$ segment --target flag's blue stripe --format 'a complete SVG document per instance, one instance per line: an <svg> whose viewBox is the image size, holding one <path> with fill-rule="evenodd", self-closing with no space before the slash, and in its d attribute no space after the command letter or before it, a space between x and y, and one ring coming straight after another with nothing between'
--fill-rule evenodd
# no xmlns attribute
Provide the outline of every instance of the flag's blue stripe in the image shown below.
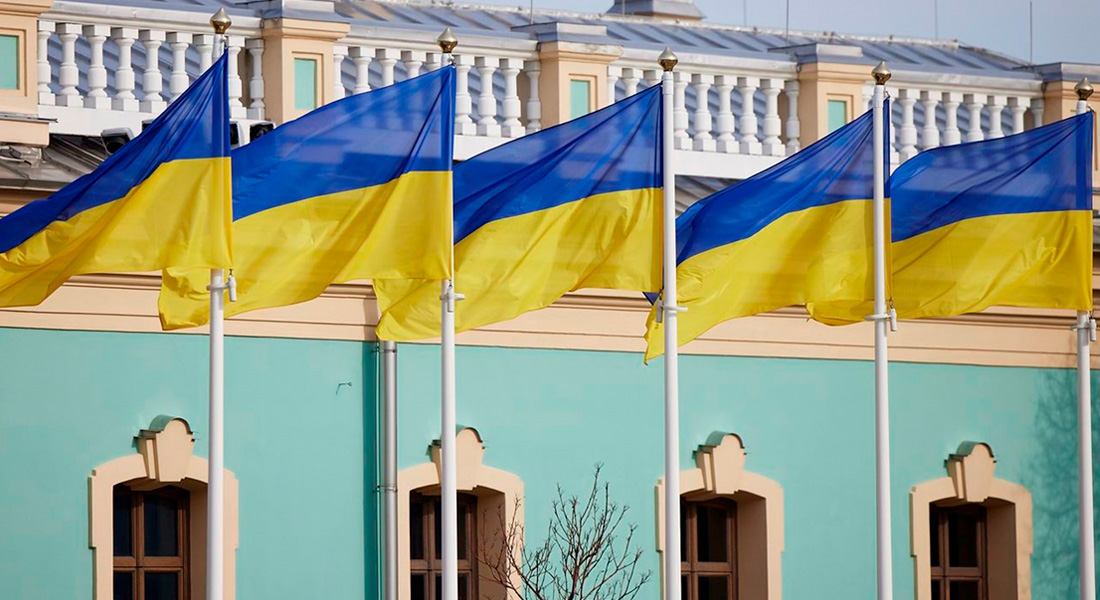
<svg viewBox="0 0 1100 600"><path fill-rule="evenodd" d="M892 239L896 242L967 219L996 215L1091 209L1091 168L1077 169L1079 164L1091 164L1093 116L1091 112L1025 132L998 139L939 148L922 152L899 167L889 181L892 210Z"/></svg>
<svg viewBox="0 0 1100 600"><path fill-rule="evenodd" d="M449 66L400 83L335 101L284 125L232 153L234 220L262 211L309 198L383 184L411 171L450 171L453 158L454 88L455 68Z"/></svg>
<svg viewBox="0 0 1100 600"><path fill-rule="evenodd" d="M793 212L846 200L870 199L872 195L873 175L872 113L870 111L798 153L765 171L701 200L692 206L677 219L678 264L698 254L751 237L782 216ZM884 114L889 114L888 102Z"/></svg>
<svg viewBox="0 0 1100 600"><path fill-rule="evenodd" d="M22 244L54 221L65 221L82 212L124 197L154 172L160 164L173 160L229 156L229 143L226 60L225 55L218 60L140 134L106 159L96 170L79 178L47 198L32 202L0 220L0 254Z"/></svg>
<svg viewBox="0 0 1100 600"><path fill-rule="evenodd" d="M489 222L551 208L604 193L660 187L662 174L660 127L660 86L654 86L613 105L585 116L522 138L488 151L456 166L454 172L455 200L455 239L456 243Z"/></svg>

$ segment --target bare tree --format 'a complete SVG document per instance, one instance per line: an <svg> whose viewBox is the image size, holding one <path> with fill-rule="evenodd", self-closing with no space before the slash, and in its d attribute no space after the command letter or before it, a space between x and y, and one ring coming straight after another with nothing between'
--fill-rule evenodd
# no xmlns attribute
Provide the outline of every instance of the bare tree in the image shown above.
<svg viewBox="0 0 1100 600"><path fill-rule="evenodd" d="M483 577L506 590L509 598L529 600L632 600L651 577L651 572L638 570L643 551L635 545L636 523L624 523L629 507L610 500L610 484L601 480L602 465L595 465L592 485L586 498L566 496L559 484L546 537L541 545L530 549L523 547L524 529L517 519L508 520L502 508L498 513L498 535L482 535L478 554ZM518 514L521 500L517 499L514 514Z"/></svg>

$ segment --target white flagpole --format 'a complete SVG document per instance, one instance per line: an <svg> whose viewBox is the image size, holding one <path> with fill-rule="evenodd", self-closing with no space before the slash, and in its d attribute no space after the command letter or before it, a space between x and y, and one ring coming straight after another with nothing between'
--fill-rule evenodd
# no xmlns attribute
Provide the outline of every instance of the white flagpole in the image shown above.
<svg viewBox="0 0 1100 600"><path fill-rule="evenodd" d="M440 443L441 447L442 569L442 600L458 600L458 580L457 563L458 551L457 494L455 396L455 301L463 299L455 292L453 279L442 281L441 290L441 424ZM448 27L436 40L444 55L443 65L447 65L452 59L451 53L458 42ZM452 274L454 278L454 251L452 241L450 261ZM448 212L453 211L453 199L449 199ZM452 235L450 228L447 235Z"/></svg>
<svg viewBox="0 0 1100 600"><path fill-rule="evenodd" d="M677 304L676 275L675 176L673 156L673 71L678 61L677 56L667 47L657 60L664 71L662 81L662 109L663 205L663 292L659 312L664 321L665 364L665 473L664 500L665 506L664 567L664 600L681 600L680 513L679 416L678 381L678 338L677 315L680 309Z"/></svg>
<svg viewBox="0 0 1100 600"><path fill-rule="evenodd" d="M1079 541L1080 599L1085 600L1096 600L1095 542L1092 443L1091 376L1090 342L1096 340L1096 323L1090 312L1080 311L1077 316L1076 330L1077 338L1078 419ZM1078 97L1076 114L1084 114L1088 109L1087 100L1094 90L1086 77L1074 87Z"/></svg>
<svg viewBox="0 0 1100 600"><path fill-rule="evenodd" d="M884 194L884 133L883 129L885 84L892 75L885 63L881 61L872 72L875 82L873 101L873 222L874 314L870 318L874 323L876 468L877 599L892 600L892 551L890 477L890 439L888 377L887 326L894 324L893 311L887 309L886 284L887 271L886 256L886 218Z"/></svg>
<svg viewBox="0 0 1100 600"><path fill-rule="evenodd" d="M224 593L224 410L224 292L229 290L232 300L235 293L231 285L226 284L223 269L212 269L210 280L209 359L209 440L207 506L208 527L206 561L206 599L211 600L222 600ZM219 58L224 48L224 34L232 23L224 9L219 9L210 22L216 34L214 56Z"/></svg>

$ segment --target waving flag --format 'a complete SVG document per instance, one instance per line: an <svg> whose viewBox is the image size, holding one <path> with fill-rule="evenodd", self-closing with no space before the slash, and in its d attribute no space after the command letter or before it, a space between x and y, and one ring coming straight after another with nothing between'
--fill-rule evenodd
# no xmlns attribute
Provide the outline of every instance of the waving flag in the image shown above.
<svg viewBox="0 0 1100 600"><path fill-rule="evenodd" d="M457 332L506 320L546 306L573 289L590 288L654 291L659 287L661 197L660 89L656 86L599 111L493 149L455 167L455 290L467 297L455 310ZM382 317L378 329L379 338L398 341L436 337L440 334L439 286L420 282L379 281L376 286Z"/></svg>
<svg viewBox="0 0 1100 600"><path fill-rule="evenodd" d="M233 152L233 197L234 273L238 283L239 301L226 305L226 316L263 308L289 305L316 298L331 284L360 279L413 279L441 280L448 277L452 226L449 218L454 112L454 68L449 66L403 82L333 102L281 127ZM208 321L207 273L195 272L165 280L160 299L161 323L166 330L199 325Z"/></svg>
<svg viewBox="0 0 1100 600"><path fill-rule="evenodd" d="M680 345L689 342L721 322L803 303L813 319L833 325L858 321L873 312L872 247L872 195L873 173L872 116L869 112L776 166L695 203L677 219L677 262L678 304L688 309L678 316ZM651 311L646 334L646 361L664 352L662 326Z"/></svg>
<svg viewBox="0 0 1100 600"><path fill-rule="evenodd" d="M893 273L895 306L900 318L913 318L977 312L994 305L1090 310L1092 306L1092 146L1093 116L1091 112L1009 137L924 151L898 168L890 180L893 214Z"/></svg>
<svg viewBox="0 0 1100 600"><path fill-rule="evenodd" d="M230 266L230 169L226 58L219 59L137 137L106 159L95 171L83 176L47 198L32 202L0 220L0 306L38 305L69 278L82 273L133 272L182 268L214 268Z"/></svg>

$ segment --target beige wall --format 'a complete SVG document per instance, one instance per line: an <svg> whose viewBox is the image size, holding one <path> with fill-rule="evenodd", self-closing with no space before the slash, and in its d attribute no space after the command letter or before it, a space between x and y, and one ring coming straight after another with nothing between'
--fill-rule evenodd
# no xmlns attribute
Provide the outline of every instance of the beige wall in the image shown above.
<svg viewBox="0 0 1100 600"><path fill-rule="evenodd" d="M802 64L798 77L800 92L798 103L798 114L801 132L801 146L805 147L828 134L828 99L846 100L848 107L848 121L852 119L857 106L862 102L863 85L870 80L870 67L862 64L837 64L819 62Z"/></svg>
<svg viewBox="0 0 1100 600"><path fill-rule="evenodd" d="M346 36L351 27L346 23L312 21L297 19L272 19L264 22L263 35L264 42L263 65L265 92L266 118L280 125L309 111L295 109L294 58L310 58L318 61L318 107L333 100L333 82L335 76L333 62L333 46L336 41Z"/></svg>
<svg viewBox="0 0 1100 600"><path fill-rule="evenodd" d="M18 37L17 45L19 59L18 90L0 90L0 111L36 117L38 113L37 74L37 45L38 15L50 9L54 0L0 0L0 34ZM13 143L40 146L48 144L49 125L46 121L16 119L0 117L0 143Z"/></svg>
<svg viewBox="0 0 1100 600"><path fill-rule="evenodd" d="M607 66L621 55L622 49L617 46L563 42L540 43L539 54L541 65L539 85L543 128L562 123L571 119L570 81L575 78L592 81L593 109L607 106L610 102L607 93Z"/></svg>

